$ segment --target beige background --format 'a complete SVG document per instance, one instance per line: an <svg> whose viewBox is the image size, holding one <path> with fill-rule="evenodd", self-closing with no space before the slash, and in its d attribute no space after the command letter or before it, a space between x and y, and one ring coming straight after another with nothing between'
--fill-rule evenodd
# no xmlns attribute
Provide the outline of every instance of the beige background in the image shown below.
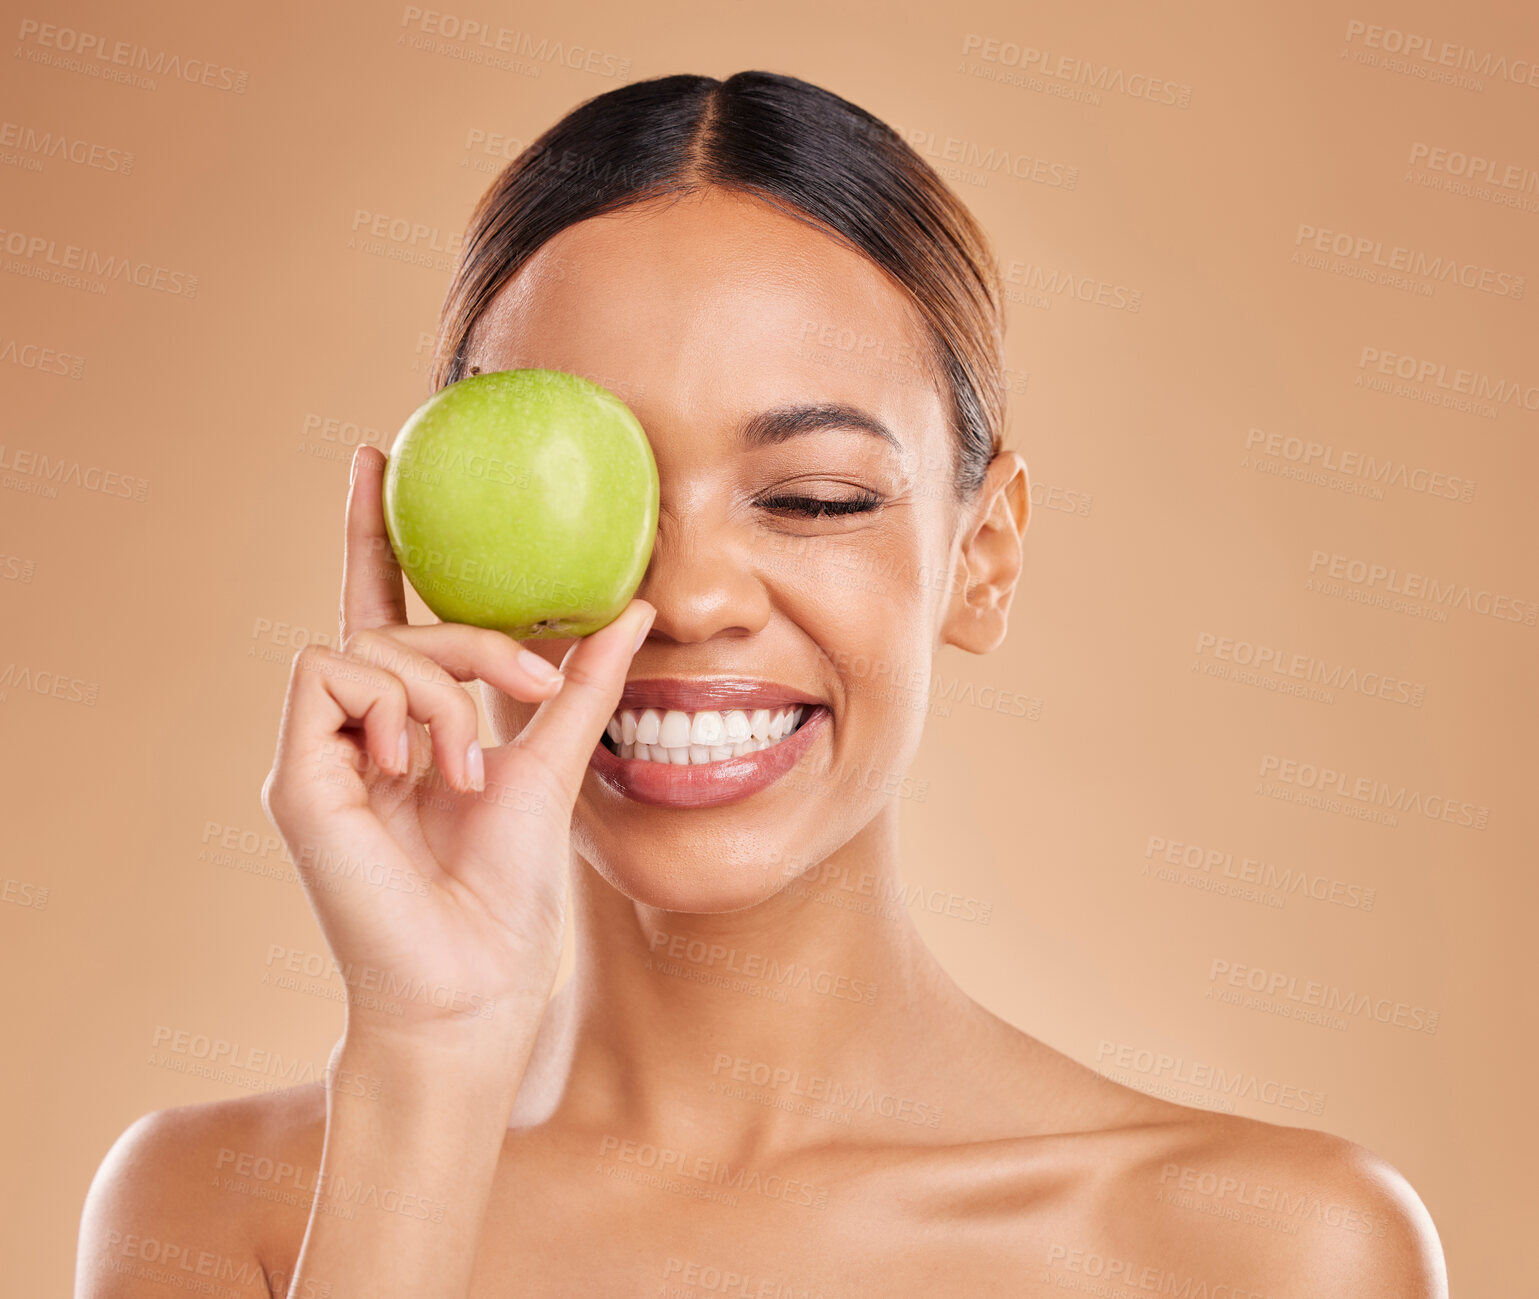
<svg viewBox="0 0 1539 1299"><path fill-rule="evenodd" d="M465 61L402 5L21 5L6 18L0 144L4 469L0 473L0 784L4 800L4 1253L15 1294L65 1293L82 1195L110 1141L141 1112L283 1085L269 1068L198 1075L197 1047L167 1052L167 1035L203 1035L319 1071L341 1022L336 979L295 990L263 980L294 951L316 961L325 949L259 805L290 658L308 636L334 635L347 461L358 438L385 443L419 401L451 243L502 155L617 79L766 68L831 88L896 125L942 166L1017 272L1007 337L1014 382L1008 438L1030 461L1037 503L1010 641L987 660L947 651L906 817L906 877L938 911L912 903L924 932L965 987L994 1011L1086 1062L1146 1088L1222 1068L1243 1094L1191 1086L1179 1098L1276 1122L1317 1125L1370 1146L1410 1176L1440 1226L1456 1294L1513 1295L1533 1279L1532 952L1536 626L1422 597L1411 611L1367 602L1389 579L1320 587L1321 568L1363 561L1533 607L1539 314L1539 85L1519 80L1539 53L1539 16L1517 3L1302 5L1246 17L1227 4L651 4L463 1L449 15L596 52L595 73L532 57L508 69ZM1486 810L1483 830L1402 809L1391 823L1309 805L1275 775L1292 761ZM1370 1000L1326 1025L1216 998L1215 960ZM1306 875L1328 898L1205 890L1223 872L1165 862L1151 837ZM1512 399L1462 409L1382 375L1363 349L1485 375ZM1225 639L1270 648L1350 682L1288 695L1285 671L1226 678ZM144 265L178 293L114 278L101 291L46 278L71 245ZM1362 278L1378 244L1465 267L1476 288L1423 276L1400 288ZM1408 486L1327 470L1320 482L1288 475L1309 442L1404 467ZM1113 82L1152 76L1186 105L1074 88L1074 68ZM1356 257L1296 258L1301 225L1367 241ZM138 62L141 85L89 74L118 64L58 49L85 36ZM1468 192L1436 149L1493 159L1499 185ZM1407 35L1455 62L1393 62ZM1018 45L1047 51L1048 73L1006 67ZM358 213L384 217L386 239L356 247ZM1276 1102L1283 1086L1319 1097L1317 1114ZM391 221L424 227L397 243Z"/></svg>

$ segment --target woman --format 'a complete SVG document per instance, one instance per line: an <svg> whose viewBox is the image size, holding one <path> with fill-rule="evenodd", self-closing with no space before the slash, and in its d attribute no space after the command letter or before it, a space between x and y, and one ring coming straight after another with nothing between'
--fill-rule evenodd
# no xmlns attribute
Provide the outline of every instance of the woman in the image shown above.
<svg viewBox="0 0 1539 1299"><path fill-rule="evenodd" d="M77 1296L161 1295L142 1241L174 1242L179 1267L238 1295L948 1295L1099 1294L1441 1296L1447 1289L1433 1223L1402 1177L1340 1138L1177 1106L1113 1083L998 1019L961 993L908 922L820 904L809 878L897 879L900 781L919 745L933 654L946 644L982 655L1004 640L1029 509L1026 464L1002 445L1000 284L984 239L962 204L890 129L846 101L793 78L747 71L725 80L676 75L619 88L579 106L508 168L476 208L442 319L436 387L477 372L540 366L587 375L623 396L645 425L660 471L662 516L639 597L610 626L579 642L529 641L460 625L407 626L403 586L382 526L380 453L359 449L347 504L341 650L309 647L296 657L264 805L284 836L350 993L327 1084L147 1115L122 1136L95 1178L83 1218ZM552 998L569 884L577 941L575 976ZM478 679L498 746L482 753L466 681Z"/></svg>

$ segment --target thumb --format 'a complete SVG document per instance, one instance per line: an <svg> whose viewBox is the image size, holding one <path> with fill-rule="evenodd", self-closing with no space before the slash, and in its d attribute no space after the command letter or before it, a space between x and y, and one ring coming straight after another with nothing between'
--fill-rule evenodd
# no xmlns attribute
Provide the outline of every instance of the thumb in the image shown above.
<svg viewBox="0 0 1539 1299"><path fill-rule="evenodd" d="M537 758L558 780L568 809L575 801L591 756L619 702L630 663L655 618L656 608L644 600L634 599L621 615L598 631L578 640L569 650L562 664L564 681L557 695L545 701L511 744L500 748L517 748ZM489 750L487 756L489 763L499 750Z"/></svg>

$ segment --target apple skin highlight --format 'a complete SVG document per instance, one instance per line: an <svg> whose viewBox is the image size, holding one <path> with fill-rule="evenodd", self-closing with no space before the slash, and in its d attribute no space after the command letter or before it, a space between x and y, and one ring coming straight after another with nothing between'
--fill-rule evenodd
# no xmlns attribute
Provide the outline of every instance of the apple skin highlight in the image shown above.
<svg viewBox="0 0 1539 1299"><path fill-rule="evenodd" d="M611 391L579 375L543 368L479 373L442 388L407 419L390 450L382 488L386 531L403 573L431 611L442 620L499 630L519 640L585 637L609 623L625 609L645 576L656 535L660 494L659 474L649 441L634 413Z"/></svg>

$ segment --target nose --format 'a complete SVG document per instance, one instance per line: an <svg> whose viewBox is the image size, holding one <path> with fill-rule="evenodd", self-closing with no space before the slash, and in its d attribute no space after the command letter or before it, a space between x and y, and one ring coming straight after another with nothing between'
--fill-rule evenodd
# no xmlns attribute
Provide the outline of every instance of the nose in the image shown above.
<svg viewBox="0 0 1539 1299"><path fill-rule="evenodd" d="M684 511L660 509L658 528L650 561L637 595L657 608L650 635L682 643L705 642L717 636L749 636L765 628L772 610L769 592L749 561L746 542L723 523L714 524L698 510Z"/></svg>

